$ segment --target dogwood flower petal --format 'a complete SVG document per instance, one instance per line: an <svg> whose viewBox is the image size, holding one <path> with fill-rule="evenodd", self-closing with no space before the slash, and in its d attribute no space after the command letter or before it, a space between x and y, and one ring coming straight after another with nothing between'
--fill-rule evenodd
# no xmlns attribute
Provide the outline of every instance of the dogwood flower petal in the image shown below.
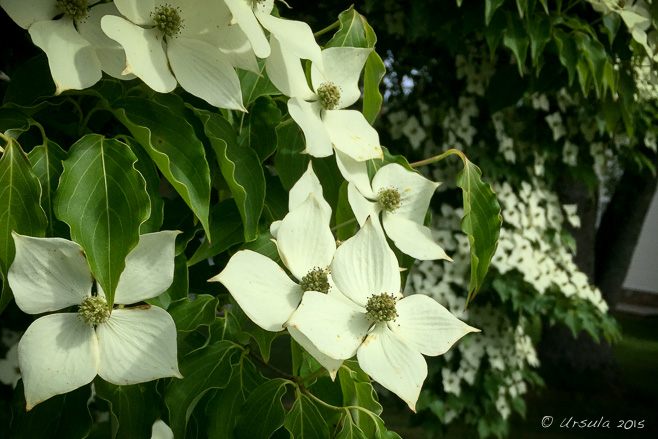
<svg viewBox="0 0 658 439"><path fill-rule="evenodd" d="M84 38L95 48L102 70L112 76L118 79L129 80L134 78L134 75L120 75L126 69L126 56L124 51L120 44L109 38L101 29L101 20L103 16L110 15L119 16L119 12L113 3L103 3L89 9L86 18L76 23L78 32Z"/></svg>
<svg viewBox="0 0 658 439"><path fill-rule="evenodd" d="M351 181L348 186L348 201L360 226L363 226L368 218L377 219L382 209L381 205L379 203L370 201L364 197ZM359 161L354 163L360 163Z"/></svg>
<svg viewBox="0 0 658 439"><path fill-rule="evenodd" d="M403 399L414 412L416 403L423 383L427 375L427 364L422 355L407 344L395 334L384 323L379 323L373 328L357 351L357 357L360 367L377 382Z"/></svg>
<svg viewBox="0 0 658 439"><path fill-rule="evenodd" d="M284 324L297 307L302 297L302 291L274 261L258 253L248 250L243 250L234 254L223 271L209 280L220 282L226 287L242 309L252 321L262 328L269 331L281 331Z"/></svg>
<svg viewBox="0 0 658 439"><path fill-rule="evenodd" d="M326 294L312 291L306 291L297 309L286 323L285 327L297 329L322 353L334 359L341 360L351 358L356 352L368 330L370 323L366 317L365 309L354 304L338 300Z"/></svg>
<svg viewBox="0 0 658 439"><path fill-rule="evenodd" d="M33 23L28 30L35 45L39 47L46 52L51 73L56 86L56 95L70 89L83 89L91 86L97 82L102 76L100 63L93 46L76 31L72 17L65 16L58 20L46 20Z"/></svg>
<svg viewBox="0 0 658 439"><path fill-rule="evenodd" d="M479 332L479 330L471 327L455 317L452 313L430 297L420 294L415 294L406 297L396 303L396 309L398 316L394 321L388 322L389 328L399 336L407 344L424 355L433 356L442 355L450 349L453 344L469 332Z"/></svg>
<svg viewBox="0 0 658 439"><path fill-rule="evenodd" d="M309 194L313 193L316 199L320 204L328 220L330 219L332 211L330 206L323 197L323 189L321 184L313 169L312 163L310 160L307 169L297 182L293 186L289 192L289 197L288 210L291 211L298 207L307 199Z"/></svg>
<svg viewBox="0 0 658 439"><path fill-rule="evenodd" d="M294 340L298 343L329 372L331 379L334 380L339 369L343 362L343 360L336 360L320 352L314 344L296 328L289 326L287 329Z"/></svg>
<svg viewBox="0 0 658 439"><path fill-rule="evenodd" d="M429 180L417 173L408 170L396 163L392 163L385 166L378 170L372 181L372 188L374 193L378 193L382 190L393 188L397 190L401 198L400 207L393 212L386 214L400 216L406 218L419 224L423 224L429 205L431 199L436 189L440 184Z"/></svg>
<svg viewBox="0 0 658 439"><path fill-rule="evenodd" d="M383 158L383 153L381 149L378 133L367 121L361 112L354 110L328 110L323 113L322 121L334 147L350 157L358 161L363 161L376 158ZM307 131L304 131L308 137Z"/></svg>
<svg viewBox="0 0 658 439"><path fill-rule="evenodd" d="M153 0L114 0L114 3L121 14L133 23L144 26L147 25L153 25L152 15L156 7L156 2ZM157 2L161 4L165 2Z"/></svg>
<svg viewBox="0 0 658 439"><path fill-rule="evenodd" d="M99 341L100 363L98 374L107 381L117 385L126 385L149 381L159 378L168 377L174 377L183 378L178 369L177 358L176 331L175 324L169 313L159 307L146 305L145 307L126 308L113 310L111 315L107 322L97 325L96 331Z"/></svg>
<svg viewBox="0 0 658 439"><path fill-rule="evenodd" d="M19 308L29 314L38 314L57 310L74 305L79 305L83 300L91 295L92 281L91 271L79 245L71 241L60 238L38 238L20 235L12 231L16 251L15 258L9 269L7 279Z"/></svg>
<svg viewBox="0 0 658 439"><path fill-rule="evenodd" d="M298 58L311 60L314 66L322 72L324 69L322 51L317 43L310 27L307 23L299 21L282 19L274 16L257 11L255 14L262 26L270 32L272 38L274 38L292 54Z"/></svg>
<svg viewBox="0 0 658 439"><path fill-rule="evenodd" d="M300 206L287 214L281 223L277 232L277 244L282 261L288 267L295 278L300 280L315 268L325 269L329 267L336 249L336 242L326 217L326 213L314 194L309 194L307 200Z"/></svg>
<svg viewBox="0 0 658 439"><path fill-rule="evenodd" d="M167 57L164 50L160 31L155 28L145 29L119 17L108 15L101 18L101 27L107 36L121 44L126 54L126 68L122 74L133 74L141 79L152 89L161 93L167 93L175 89L177 83L176 79L169 69Z"/></svg>
<svg viewBox="0 0 658 439"><path fill-rule="evenodd" d="M218 36L216 44L219 50L234 67L260 74L259 66L255 55L249 42L241 29L237 26L227 26Z"/></svg>
<svg viewBox="0 0 658 439"><path fill-rule="evenodd" d="M313 88L316 92L322 83L329 82L338 87L340 91L340 98L337 109L342 109L348 107L356 102L362 94L359 88L359 78L364 67L367 59L374 49L368 48L342 47L332 47L325 49L321 52L324 66L313 63L311 69L311 76Z"/></svg>
<svg viewBox="0 0 658 439"><path fill-rule="evenodd" d="M176 236L181 232L175 231L163 231L141 235L138 245L126 256L126 266L120 277L116 290L114 299L116 304L131 304L146 300L157 296L166 290L173 283L175 250L175 244Z"/></svg>
<svg viewBox="0 0 658 439"><path fill-rule="evenodd" d="M93 328L84 324L76 314L68 313L47 315L38 319L31 324L19 342L18 352L20 368L23 376L27 411L37 404L53 396L71 391L92 381L99 369L100 363L98 340Z"/></svg>
<svg viewBox="0 0 658 439"><path fill-rule="evenodd" d="M431 260L442 259L451 260L440 245L435 242L432 236L429 228L398 215L391 215L385 214L382 220L383 226L387 235L395 244L399 250L408 255L420 260Z"/></svg>
<svg viewBox="0 0 658 439"><path fill-rule="evenodd" d="M252 2L249 0L224 0L233 15L234 20L243 31L249 40L253 48L255 54L260 58L266 58L270 56L270 46L262 28L255 16L252 7Z"/></svg>
<svg viewBox="0 0 658 439"><path fill-rule="evenodd" d="M367 163L364 161L358 161L336 149L335 153L337 165L344 178L349 182L354 184L361 194L368 198L374 199L375 195L372 191L367 169Z"/></svg>
<svg viewBox="0 0 658 439"><path fill-rule="evenodd" d="M204 41L181 37L168 39L167 50L167 57L176 78L182 87L190 93L205 100L216 107L246 111L242 102L240 83L237 74L229 62L217 48Z"/></svg>
<svg viewBox="0 0 658 439"><path fill-rule="evenodd" d="M304 100L318 100L317 95L309 88L299 57L297 57L280 44L278 40L273 39L271 44L272 48L272 54L266 59L266 71L270 80L283 94L292 98L298 98Z"/></svg>
<svg viewBox="0 0 658 439"><path fill-rule="evenodd" d="M387 293L397 295L400 290L400 278L397 258L389 247L381 230L370 219L354 236L346 241L336 250L331 268L333 280L340 291L361 307L365 307L368 300L373 294Z"/></svg>
<svg viewBox="0 0 658 439"><path fill-rule="evenodd" d="M298 98L291 98L288 102L288 107L290 115L300 127L304 133L306 140L306 149L303 151L315 157L324 157L332 155L333 151L332 144L332 139L321 117L323 110L322 105L319 101L307 102Z"/></svg>
<svg viewBox="0 0 658 439"><path fill-rule="evenodd" d="M60 13L56 0L0 0L0 5L14 22L24 29L28 29L35 22L52 19Z"/></svg>
<svg viewBox="0 0 658 439"><path fill-rule="evenodd" d="M174 435L172 430L165 422L159 419L154 422L152 429L152 434L151 439L174 439Z"/></svg>

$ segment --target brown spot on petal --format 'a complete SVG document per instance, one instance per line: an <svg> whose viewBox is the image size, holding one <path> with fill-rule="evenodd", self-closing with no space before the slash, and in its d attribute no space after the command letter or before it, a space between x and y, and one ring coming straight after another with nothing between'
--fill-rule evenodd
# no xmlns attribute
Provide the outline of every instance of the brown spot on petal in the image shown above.
<svg viewBox="0 0 658 439"><path fill-rule="evenodd" d="M378 337L374 334L369 334L365 339L363 343L363 345L367 346L371 341L377 338Z"/></svg>

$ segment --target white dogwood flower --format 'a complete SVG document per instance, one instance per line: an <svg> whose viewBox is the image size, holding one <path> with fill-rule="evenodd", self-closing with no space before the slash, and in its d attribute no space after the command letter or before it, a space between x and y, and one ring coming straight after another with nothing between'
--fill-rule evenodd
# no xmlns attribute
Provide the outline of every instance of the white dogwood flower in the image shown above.
<svg viewBox="0 0 658 439"><path fill-rule="evenodd" d="M409 170L396 163L392 163L380 168L374 176L371 184L366 184L367 180L363 180L358 189L354 182L348 185L348 199L355 215L360 225L365 224L367 218L371 217L375 224L380 224L378 214L382 214L381 222L386 233L393 241L400 251L420 260L450 259L442 248L434 241L430 229L423 225L432 195L440 183L436 183L429 180L417 173Z"/></svg>
<svg viewBox="0 0 658 439"><path fill-rule="evenodd" d="M176 326L170 315L163 309L148 305L140 305L130 308L121 306L150 299L164 292L173 282L175 231L164 231L142 235L137 246L128 256L115 293L115 304L120 304L116 309L109 309L104 294L98 285L96 294L92 294L93 278L82 248L76 243L62 238L38 238L13 234L16 256L9 270L7 279L20 309L29 314L40 314L74 306L79 306L77 313L54 313L39 318L31 324L19 342L18 351L19 362L24 381L27 410L55 395L71 391L92 381L96 375L113 384L124 385L139 383L165 377L181 377L177 363Z"/></svg>
<svg viewBox="0 0 658 439"><path fill-rule="evenodd" d="M414 410L423 383L427 375L427 365L423 355L437 356L445 353L459 339L466 334L477 330L460 321L442 306L428 296L417 294L402 298L399 292L401 284L397 260L381 232L368 220L355 236L341 245L336 251L331 268L333 278L338 288L349 300L310 291L305 294L298 308L285 325L296 329L309 339L323 354L336 359L348 359L355 354L362 369L383 386L398 395Z"/></svg>
<svg viewBox="0 0 658 439"><path fill-rule="evenodd" d="M250 250L242 250L233 255L224 270L209 280L221 282L228 290L245 313L255 324L268 331L282 331L284 324L295 310L306 292L313 291L323 295L330 294L340 294L334 291L328 270L337 246L322 206L312 191L303 203L286 215L276 229L276 242L281 259L297 282L293 281L277 263L265 256ZM342 363L323 354L302 334L293 328L290 333L297 342L301 345L329 371L333 378Z"/></svg>
<svg viewBox="0 0 658 439"><path fill-rule="evenodd" d="M118 79L125 66L125 56L121 46L110 39L102 31L100 26L101 16L119 14L113 3L97 4L99 0L0 0L0 5L17 24L28 31L34 43L46 53L52 76L56 86L55 95L70 89L84 89L93 85L102 77L102 70ZM125 76L121 79L132 79Z"/></svg>
<svg viewBox="0 0 658 439"><path fill-rule="evenodd" d="M272 39L276 40L295 56L302 59L308 59L322 67L322 61L321 50L316 41L310 26L304 22L283 19L271 15L275 0L224 0L233 15L233 20L243 31L250 43L256 56L260 58L268 58L271 53L270 45L263 31L262 27L268 30Z"/></svg>
<svg viewBox="0 0 658 439"><path fill-rule="evenodd" d="M316 157L325 157L333 154L333 148L360 162L370 159L383 157L377 131L369 124L360 111L344 109L357 102L361 94L358 83L361 72L372 49L348 47L334 47L326 49L321 52L324 70L320 69L314 62L311 66L311 79L313 91L309 87L299 58L276 40L271 40L272 54L266 59L266 70L271 81L282 93L290 97L288 104L289 113L305 134L306 142L306 153Z"/></svg>
<svg viewBox="0 0 658 439"><path fill-rule="evenodd" d="M115 0L116 6L124 17L106 16L101 21L102 30L111 38L123 46L127 59L125 74L133 73L154 90L161 93L171 92L179 83L183 89L217 107L246 111L243 105L239 80L230 59L218 48L225 37L231 17L228 8L221 1L213 0Z"/></svg>

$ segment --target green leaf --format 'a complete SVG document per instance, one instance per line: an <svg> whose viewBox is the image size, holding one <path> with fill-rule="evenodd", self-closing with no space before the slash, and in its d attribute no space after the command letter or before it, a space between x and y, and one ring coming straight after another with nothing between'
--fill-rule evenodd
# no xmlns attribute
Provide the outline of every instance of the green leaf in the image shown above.
<svg viewBox="0 0 658 439"><path fill-rule="evenodd" d="M253 72L238 69L238 75L240 82L244 106L247 107L260 96L275 95L280 95L279 90L272 84L267 75L265 67L265 59L258 59L258 63L260 75Z"/></svg>
<svg viewBox="0 0 658 439"><path fill-rule="evenodd" d="M125 265L125 257L138 243L140 225L149 217L150 205L143 177L133 166L137 159L128 146L116 140L108 139L96 134L90 134L83 137L72 146L69 152L69 157L64 163L64 168L55 199L55 212L58 218L70 226L72 239L82 246L85 251L92 272L106 294L109 308L113 306L115 289Z"/></svg>
<svg viewBox="0 0 658 439"><path fill-rule="evenodd" d="M238 145L236 136L231 125L218 114L203 110L194 109L194 113L202 121L205 131L216 154L222 174L228 185L235 200L244 224L244 236L246 241L253 241L257 236L259 219L263 208L265 196L265 179L262 167L258 156L253 149Z"/></svg>
<svg viewBox="0 0 658 439"><path fill-rule="evenodd" d="M20 106L27 106L32 104L40 98L53 96L56 88L51 76L46 54L41 53L18 67L12 76L3 99L3 104L14 103Z"/></svg>
<svg viewBox="0 0 658 439"><path fill-rule="evenodd" d="M349 368L343 368L339 369L338 375L343 397L343 406L360 406L378 415L382 412L382 407L377 398L377 394L371 384L368 376L361 371L356 369L358 366L346 362L345 365ZM356 424L368 437L372 437L375 430L376 426L371 417L358 410L351 410L351 415Z"/></svg>
<svg viewBox="0 0 658 439"><path fill-rule="evenodd" d="M492 258L497 247L502 222L501 209L497 199L489 184L481 180L482 173L478 167L469 161L463 153L459 151L460 156L464 164L464 169L457 175L457 186L463 190L463 200L464 216L461 222L461 228L468 236L471 248L471 278L467 303L473 299L483 282Z"/></svg>
<svg viewBox="0 0 658 439"><path fill-rule="evenodd" d="M302 153L305 149L305 140L299 127L295 122L282 125L277 128L277 135L278 139L277 152L274 159L274 165L280 180L285 190L289 191L305 171L311 156Z"/></svg>
<svg viewBox="0 0 658 439"><path fill-rule="evenodd" d="M503 4L504 0L485 0L485 25L488 26L491 21L494 14L499 7Z"/></svg>
<svg viewBox="0 0 658 439"><path fill-rule="evenodd" d="M520 18L523 18L526 12L527 12L528 4L528 0L516 0L517 7Z"/></svg>
<svg viewBox="0 0 658 439"><path fill-rule="evenodd" d="M15 254L14 242L11 235L11 231L32 236L43 237L46 231L47 221L45 213L40 205L41 187L38 179L34 174L27 157L17 142L10 138L0 159L0 273L5 281L9 267L13 261ZM2 292L0 298L0 313L5 309L13 296L7 283L3 282Z"/></svg>
<svg viewBox="0 0 658 439"><path fill-rule="evenodd" d="M244 244L238 249L243 250L248 249L256 252L268 257L274 261L279 263L280 259L277 247L272 241L273 237L268 229L263 231L261 231L256 240Z"/></svg>
<svg viewBox="0 0 658 439"><path fill-rule="evenodd" d="M542 15L540 16L535 16L527 21L527 32L530 38L531 59L533 67L536 66L540 56L546 45L551 39L551 29L550 22L547 16Z"/></svg>
<svg viewBox="0 0 658 439"><path fill-rule="evenodd" d="M21 133L28 131L30 128L30 120L22 112L16 109L6 108L0 108L0 132L6 136L11 137L15 139L19 137Z"/></svg>
<svg viewBox="0 0 658 439"><path fill-rule="evenodd" d="M281 123L282 115L275 102L269 97L261 97L255 101L255 103L248 114L245 113L240 134L238 138L238 142L241 148L254 150L257 154L261 163L273 154L276 149L277 144L276 127Z"/></svg>
<svg viewBox="0 0 658 439"><path fill-rule="evenodd" d="M365 20L353 7L340 13L338 19L339 23L339 28L332 38L325 44L325 48L334 47L360 47L365 48L375 46L368 46L368 42L366 37Z"/></svg>
<svg viewBox="0 0 658 439"><path fill-rule="evenodd" d="M48 221L48 225L46 235L50 237L56 236L55 227L57 220L54 214L54 208L53 204L56 191L63 168L63 162L67 157L67 152L62 149L58 144L48 139L44 144L36 146L28 154L28 158L32 164L32 168L40 183L42 188L41 205L46 215Z"/></svg>
<svg viewBox="0 0 658 439"><path fill-rule="evenodd" d="M508 25L503 36L503 44L513 52L516 58L519 75L523 77L523 71L529 43L528 36L521 20L512 13L508 13L507 18Z"/></svg>
<svg viewBox="0 0 658 439"><path fill-rule="evenodd" d="M266 362L268 362L270 358L271 345L274 340L277 336L276 332L267 331L254 324L248 329L245 331L257 342L261 355L262 359Z"/></svg>
<svg viewBox="0 0 658 439"><path fill-rule="evenodd" d="M207 326L214 322L216 316L215 312L218 306L218 300L214 297L206 294L196 295L194 300L186 298L173 302L168 309L176 325L177 331L190 331L195 330L198 326L203 325Z"/></svg>
<svg viewBox="0 0 658 439"><path fill-rule="evenodd" d="M209 237L209 230L210 174L203 145L196 136L193 127L182 117L166 106L145 98L128 97L118 100L114 105L114 114L128 129L149 155L160 171L195 214L203 226Z"/></svg>
<svg viewBox="0 0 658 439"><path fill-rule="evenodd" d="M157 381L132 385L117 386L98 378L93 382L97 396L107 401L110 409L111 416L112 438L141 438L150 437L153 423L160 417L161 409L161 398L156 389Z"/></svg>
<svg viewBox="0 0 658 439"><path fill-rule="evenodd" d="M244 242L243 229L243 225L240 213L233 199L228 199L212 206L210 214L210 227L213 240L210 244L206 241L201 244L189 261L187 265L191 266L216 255L226 250L232 246Z"/></svg>
<svg viewBox="0 0 658 439"><path fill-rule="evenodd" d="M318 409L308 396L301 393L286 416L284 424L285 428L291 433L291 439L329 439L329 428Z"/></svg>
<svg viewBox="0 0 658 439"><path fill-rule="evenodd" d="M184 438L188 421L194 409L199 401L208 390L215 388L223 388L227 386L231 376L231 359L238 349L237 345L229 341L220 341L208 346L192 351L180 361L180 371L185 379L174 379L167 387L165 393L165 402L169 411L170 425L176 438Z"/></svg>
<svg viewBox="0 0 658 439"><path fill-rule="evenodd" d="M338 201L336 209L336 226L340 226L336 231L337 239L342 241L354 236L357 222L349 202L347 192L348 184L347 180L341 184Z"/></svg>
<svg viewBox="0 0 658 439"><path fill-rule="evenodd" d="M138 159L134 167L141 173L145 180L151 206L149 219L140 226L140 234L149 233L159 231L163 223L164 215L164 202L160 194L160 186L161 180L156 167L154 163L144 149L133 139L129 138L125 138L126 143L131 149Z"/></svg>
<svg viewBox="0 0 658 439"><path fill-rule="evenodd" d="M605 67L607 60L607 53L604 47L598 40L591 38L586 34L576 33L575 35L576 41L579 47L584 54L591 73L597 97L601 97L602 85L604 79Z"/></svg>
<svg viewBox="0 0 658 439"><path fill-rule="evenodd" d="M88 401L91 395L90 385L86 385L67 393L55 396L45 401L40 403L27 413L25 409L26 405L24 397L23 381L21 379L13 393L12 408L13 416L10 437L14 439L53 438L79 439L87 437L92 427L92 420L88 407Z"/></svg>
<svg viewBox="0 0 658 439"><path fill-rule="evenodd" d="M363 431L357 426L353 423L351 416L345 416L344 421L343 428L335 439L367 439L367 437Z"/></svg>
<svg viewBox="0 0 658 439"><path fill-rule="evenodd" d="M277 378L268 381L260 385L252 392L243 407L238 418L234 433L235 439L268 439L284 424L285 412L281 399L285 393L288 381L283 379Z"/></svg>
<svg viewBox="0 0 658 439"><path fill-rule="evenodd" d="M573 82L574 77L576 70L576 66L578 62L578 51L574 40L566 33L560 29L555 29L553 36L559 51L559 58L562 65L567 68L569 81L570 86Z"/></svg>
<svg viewBox="0 0 658 439"><path fill-rule="evenodd" d="M249 360L244 359L238 365L234 366L230 381L226 388L218 391L208 403L206 407L206 414L209 419L208 434L208 438L214 438L233 439L233 431L241 410L247 399L255 389L266 381Z"/></svg>

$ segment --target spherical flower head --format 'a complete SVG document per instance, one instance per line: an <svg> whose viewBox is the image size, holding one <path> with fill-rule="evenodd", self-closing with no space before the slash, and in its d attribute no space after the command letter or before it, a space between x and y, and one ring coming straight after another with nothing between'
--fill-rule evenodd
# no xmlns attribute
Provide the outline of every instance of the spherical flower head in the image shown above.
<svg viewBox="0 0 658 439"><path fill-rule="evenodd" d="M87 15L88 5L88 0L57 0L57 5L60 10L65 14L71 17L76 21L83 19Z"/></svg>
<svg viewBox="0 0 658 439"><path fill-rule="evenodd" d="M310 291L315 291L323 293L328 293L330 286L328 279L328 270L317 267L313 269L301 279L299 284L303 292Z"/></svg>
<svg viewBox="0 0 658 439"><path fill-rule="evenodd" d="M378 295L372 295L369 299L366 305L366 314L370 320L376 323L391 321L398 317L398 314L395 307L396 299L393 294L382 293Z"/></svg>
<svg viewBox="0 0 658 439"><path fill-rule="evenodd" d="M336 85L330 82L325 82L317 88L316 92L324 109L329 110L333 110L337 108L339 104L341 95L340 90Z"/></svg>
<svg viewBox="0 0 658 439"><path fill-rule="evenodd" d="M183 26L183 20L180 14L180 9L166 4L156 9L153 15L153 21L156 28L163 32L164 35L168 37L172 37L180 32L180 30Z"/></svg>
<svg viewBox="0 0 658 439"><path fill-rule="evenodd" d="M382 207L388 212L394 212L400 207L401 201L401 196L398 190L392 188L381 190L378 194L378 200Z"/></svg>
<svg viewBox="0 0 658 439"><path fill-rule="evenodd" d="M83 300L79 308L78 313L79 316L84 323L92 327L99 324L105 323L110 318L110 312L105 298L100 296L92 296Z"/></svg>

